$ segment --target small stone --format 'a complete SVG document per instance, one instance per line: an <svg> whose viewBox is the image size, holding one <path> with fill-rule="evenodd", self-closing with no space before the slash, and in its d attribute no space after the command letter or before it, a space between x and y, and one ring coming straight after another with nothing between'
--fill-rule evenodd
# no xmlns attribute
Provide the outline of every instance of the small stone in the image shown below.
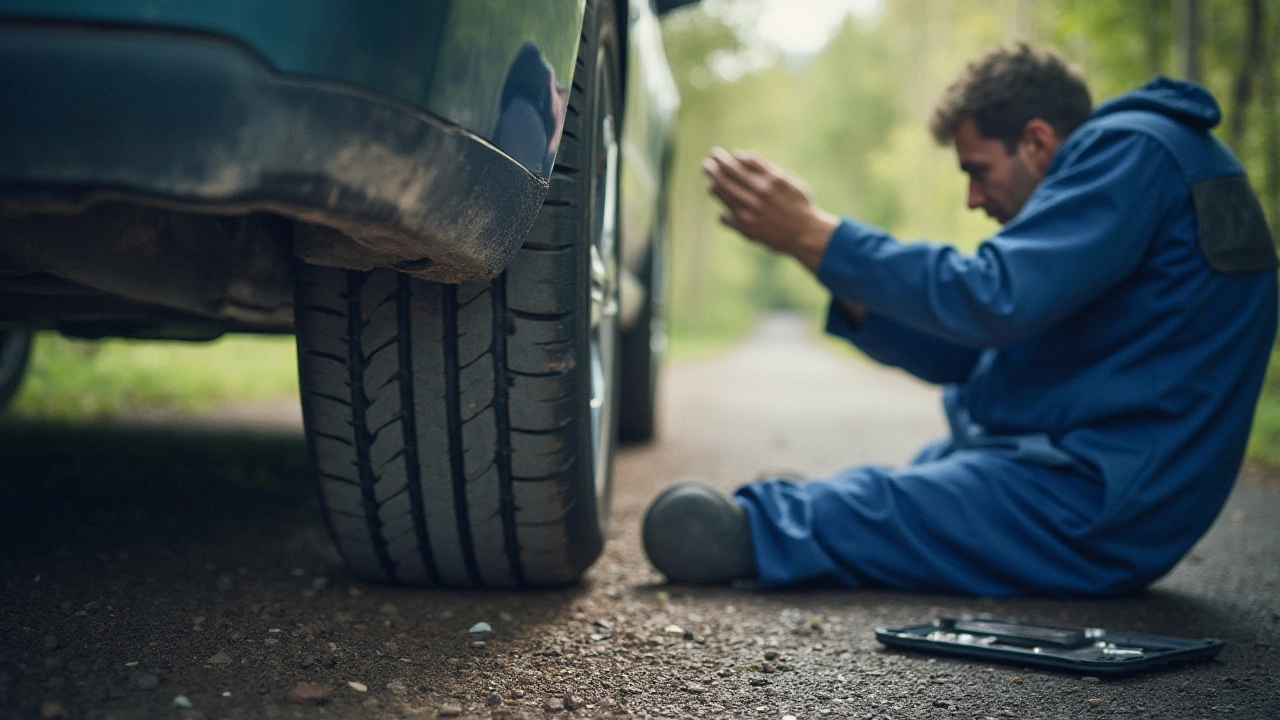
<svg viewBox="0 0 1280 720"><path fill-rule="evenodd" d="M779 668L772 663L767 662L761 665L761 671L765 673L776 673Z"/></svg>
<svg viewBox="0 0 1280 720"><path fill-rule="evenodd" d="M486 622L478 622L469 628L469 633L488 633L492 632L492 627Z"/></svg>
<svg viewBox="0 0 1280 720"><path fill-rule="evenodd" d="M385 688L389 691L396 694L407 694L407 687L402 679L394 679L386 684Z"/></svg>
<svg viewBox="0 0 1280 720"><path fill-rule="evenodd" d="M750 681L750 685L754 687L763 687L771 684L771 680L764 678L755 678Z"/></svg>
<svg viewBox="0 0 1280 720"><path fill-rule="evenodd" d="M1081 680L1088 683L1097 684L1101 682L1100 678L1093 676L1082 676Z"/></svg>
<svg viewBox="0 0 1280 720"><path fill-rule="evenodd" d="M563 699L563 705L565 709L572 710L580 709L586 705L584 698L574 695L566 695Z"/></svg>
<svg viewBox="0 0 1280 720"><path fill-rule="evenodd" d="M1019 676L1014 676L1011 681L1015 684L1021 684L1023 683L1023 679Z"/></svg>
<svg viewBox="0 0 1280 720"><path fill-rule="evenodd" d="M682 689L687 692L695 694L701 694L707 692L708 688L697 683L689 682Z"/></svg>
<svg viewBox="0 0 1280 720"><path fill-rule="evenodd" d="M68 717L68 713L62 703L56 700L47 700L42 703L40 707L40 716L46 720L54 720Z"/></svg>
<svg viewBox="0 0 1280 720"><path fill-rule="evenodd" d="M950 703L944 700L935 700L932 704L936 707L943 708L950 708Z"/></svg>
<svg viewBox="0 0 1280 720"><path fill-rule="evenodd" d="M665 627L664 630L665 633L675 635L683 635L685 631L683 628L677 625L672 624Z"/></svg>
<svg viewBox="0 0 1280 720"><path fill-rule="evenodd" d="M797 720L796 716L788 714L784 715L783 715L781 720Z"/></svg>
<svg viewBox="0 0 1280 720"><path fill-rule="evenodd" d="M460 705L451 703L445 703L440 706L437 711L437 715L440 717L455 717L460 715L463 713L463 709Z"/></svg>
<svg viewBox="0 0 1280 720"><path fill-rule="evenodd" d="M153 690L157 688L159 684L159 678L153 674L142 672L130 674L129 679L129 684L138 689L145 690Z"/></svg>
<svg viewBox="0 0 1280 720"><path fill-rule="evenodd" d="M503 701L501 695L496 692L490 692L486 699L486 704L490 707L496 707L501 705Z"/></svg>
<svg viewBox="0 0 1280 720"><path fill-rule="evenodd" d="M358 692L363 693L368 692L368 687L363 683L356 681L348 681L348 686Z"/></svg>
<svg viewBox="0 0 1280 720"><path fill-rule="evenodd" d="M559 698L548 698L543 705L545 711L552 712L558 712L565 709L564 701Z"/></svg>
<svg viewBox="0 0 1280 720"><path fill-rule="evenodd" d="M692 641L696 638L692 631L685 631L683 634L683 639L686 641Z"/></svg>
<svg viewBox="0 0 1280 720"><path fill-rule="evenodd" d="M193 707L191 701L184 695L176 695L171 703L178 708L189 709Z"/></svg>
<svg viewBox="0 0 1280 720"><path fill-rule="evenodd" d="M593 624L606 630L613 630L613 624L606 619L596 619Z"/></svg>
<svg viewBox="0 0 1280 720"><path fill-rule="evenodd" d="M1091 706L1096 708L1100 706L1104 701L1100 698L1091 698L1087 701Z"/></svg>
<svg viewBox="0 0 1280 720"><path fill-rule="evenodd" d="M525 692L521 689L516 689L510 692L510 697L516 700L524 698Z"/></svg>
<svg viewBox="0 0 1280 720"><path fill-rule="evenodd" d="M780 656L779 652L775 650L767 650L764 654L764 659L768 661L776 661Z"/></svg>
<svg viewBox="0 0 1280 720"><path fill-rule="evenodd" d="M226 666L232 664L233 660L226 652L219 652L209 658L207 662L212 665L219 666Z"/></svg>
<svg viewBox="0 0 1280 720"><path fill-rule="evenodd" d="M327 687L316 683L304 682L299 682L288 693L287 700L292 703L306 705L321 705L329 700L329 691Z"/></svg>

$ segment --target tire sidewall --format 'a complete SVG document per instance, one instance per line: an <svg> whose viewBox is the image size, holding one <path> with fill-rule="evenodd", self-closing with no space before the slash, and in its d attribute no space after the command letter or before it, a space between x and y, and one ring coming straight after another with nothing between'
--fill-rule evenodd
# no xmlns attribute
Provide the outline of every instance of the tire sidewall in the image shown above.
<svg viewBox="0 0 1280 720"><path fill-rule="evenodd" d="M584 569L592 563L602 550L609 526L614 453L617 431L616 412L606 413L602 420L606 425L601 442L606 444L604 493L602 498L596 488L594 447L590 405L592 392L591 354L591 253L596 195L595 171L596 153L601 142L597 105L606 101L594 92L599 72L605 71L614 107L600 110L610 112L614 120L615 139L620 141L619 122L622 107L619 62L619 45L614 3L610 0L588 3L584 36L595 40L586 48L587 63L579 69L585 77L574 82L584 88L592 88L581 111L584 122L581 150L583 158L564 158L580 166L587 180L581 184L578 201L582 203L577 259L576 355L580 360L575 380L578 402L577 445L579 449L577 467L578 497L594 501L578 504L585 515L585 533L571 536L589 540L571 551L579 556L573 564ZM610 397L605 401L610 408L617 408L621 344L615 327L613 367L606 383ZM620 251L616 234L612 260L616 276ZM616 228L621 203L614 207Z"/></svg>

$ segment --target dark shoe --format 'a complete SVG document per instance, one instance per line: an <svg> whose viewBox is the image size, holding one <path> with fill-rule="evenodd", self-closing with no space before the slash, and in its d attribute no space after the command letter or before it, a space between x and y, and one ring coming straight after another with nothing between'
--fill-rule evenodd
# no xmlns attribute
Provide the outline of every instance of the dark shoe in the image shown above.
<svg viewBox="0 0 1280 720"><path fill-rule="evenodd" d="M684 481L667 489L654 500L647 512L643 523L642 536L644 548L651 562L673 582L708 584L727 583L735 579L756 577L757 572L746 512L740 505L705 483L696 481Z"/></svg>

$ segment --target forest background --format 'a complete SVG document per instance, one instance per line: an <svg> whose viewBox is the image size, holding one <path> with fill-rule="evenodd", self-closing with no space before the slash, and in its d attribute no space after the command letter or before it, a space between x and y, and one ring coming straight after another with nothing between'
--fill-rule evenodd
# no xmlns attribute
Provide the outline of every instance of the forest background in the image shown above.
<svg viewBox="0 0 1280 720"><path fill-rule="evenodd" d="M719 206L708 197L699 165L710 147L752 148L806 178L822 207L877 224L904 238L932 238L970 249L997 228L990 219L965 209L965 181L950 149L935 146L925 127L935 98L971 57L988 48L1020 38L1057 48L1084 68L1096 101L1122 92L1158 73L1200 80L1220 99L1226 119L1217 132L1242 157L1274 228L1280 225L1280 0L987 0L842 0L862 11L828 28L831 39L815 51L788 55L761 28L779 14L804 13L808 3L789 0L705 0L663 18L664 43L683 99L670 205L671 295L671 347L676 358L722 349L749 330L759 312L782 309L803 313L818 325L828 297L798 265L745 242L718 226ZM18 419L59 419L110 416L160 408L207 409L220 403L297 395L293 338L230 337L211 344L68 340L46 332L38 338L30 372L10 411ZM1274 353L1250 448L1250 458L1280 468L1280 353Z"/></svg>
<svg viewBox="0 0 1280 720"><path fill-rule="evenodd" d="M1216 132L1243 160L1273 228L1280 226L1280 0L990 0L981 4L954 0L885 0L868 13L847 16L818 53L795 57L771 48L758 37L764 0L706 0L664 18L664 41L683 100L671 208L673 346L688 352L719 345L746 332L759 312L777 309L799 311L819 323L829 297L797 263L745 242L718 224L719 206L708 197L700 163L712 146L753 149L805 178L823 208L874 223L902 238L927 238L971 249L998 228L991 219L965 208L966 182L950 149L936 146L925 126L935 100L970 58L989 48L1019 39L1056 48L1083 68L1096 103L1141 84L1157 73L1196 80L1212 91L1223 107L1224 120ZM1275 351L1249 451L1252 459L1280 466L1280 352Z"/></svg>

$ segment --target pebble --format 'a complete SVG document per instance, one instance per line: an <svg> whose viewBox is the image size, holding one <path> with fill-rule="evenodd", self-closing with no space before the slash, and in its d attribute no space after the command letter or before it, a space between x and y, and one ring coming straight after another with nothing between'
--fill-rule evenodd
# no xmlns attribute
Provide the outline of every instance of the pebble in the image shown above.
<svg viewBox="0 0 1280 720"><path fill-rule="evenodd" d="M750 685L754 687L762 687L771 684L771 681L765 678L755 678L750 681Z"/></svg>
<svg viewBox="0 0 1280 720"><path fill-rule="evenodd" d="M501 705L503 701L501 695L496 692L490 692L486 699L486 704L491 707L496 707Z"/></svg>
<svg viewBox="0 0 1280 720"><path fill-rule="evenodd" d="M788 714L787 715L783 715L781 720L797 720L796 716Z"/></svg>
<svg viewBox="0 0 1280 720"><path fill-rule="evenodd" d="M524 698L525 692L521 689L516 689L511 692L510 695L511 698L516 700Z"/></svg>
<svg viewBox="0 0 1280 720"><path fill-rule="evenodd" d="M68 714L61 702L54 700L47 700L40 705L40 716L46 720L53 720L63 718L67 718Z"/></svg>
<svg viewBox="0 0 1280 720"><path fill-rule="evenodd" d="M358 692L364 693L368 691L368 687L363 683L356 681L350 681L346 684L350 687Z"/></svg>
<svg viewBox="0 0 1280 720"><path fill-rule="evenodd" d="M1101 682L1101 679L1099 677L1091 676L1084 676L1080 678L1084 682L1096 684Z"/></svg>
<svg viewBox="0 0 1280 720"><path fill-rule="evenodd" d="M138 689L147 690L153 690L157 688L159 684L159 678L151 673L138 672L130 675L129 680L130 685Z"/></svg>
<svg viewBox="0 0 1280 720"><path fill-rule="evenodd" d="M233 660L226 652L219 652L209 658L207 662L210 664L218 666L224 666L232 664Z"/></svg>
<svg viewBox="0 0 1280 720"><path fill-rule="evenodd" d="M1100 698L1089 698L1088 703L1093 707L1099 707L1104 701Z"/></svg>
<svg viewBox="0 0 1280 720"><path fill-rule="evenodd" d="M437 711L437 715L440 717L455 717L461 715L464 709L459 705L451 703L445 703L440 706Z"/></svg>
<svg viewBox="0 0 1280 720"><path fill-rule="evenodd" d="M779 652L775 650L767 650L764 654L764 659L768 661L773 661L777 660L780 656Z"/></svg>
<svg viewBox="0 0 1280 720"><path fill-rule="evenodd" d="M691 682L685 685L682 689L689 693L700 694L707 692L708 688L700 684Z"/></svg>
<svg viewBox="0 0 1280 720"><path fill-rule="evenodd" d="M478 622L469 629L469 633L488 633L492 632L492 627L486 622Z"/></svg>
<svg viewBox="0 0 1280 720"><path fill-rule="evenodd" d="M943 708L950 708L950 703L944 700L935 700L932 704L936 707Z"/></svg>
<svg viewBox="0 0 1280 720"><path fill-rule="evenodd" d="M543 705L545 711L552 712L559 712L565 708L564 701L559 698L548 698Z"/></svg>
<svg viewBox="0 0 1280 720"><path fill-rule="evenodd" d="M1015 676L1012 678L1012 682L1016 684L1022 684L1023 682L1022 678L1019 676Z"/></svg>
<svg viewBox="0 0 1280 720"><path fill-rule="evenodd" d="M172 704L179 708L185 709L189 709L193 707L191 701L184 695L178 695L173 698Z"/></svg>
<svg viewBox="0 0 1280 720"><path fill-rule="evenodd" d="M321 705L329 700L329 691L327 687L315 683L305 682L299 682L288 692L287 699L291 703L307 705Z"/></svg>
<svg viewBox="0 0 1280 720"><path fill-rule="evenodd" d="M563 699L563 705L565 709L572 710L580 709L586 705L584 698L574 695L566 695Z"/></svg>
<svg viewBox="0 0 1280 720"><path fill-rule="evenodd" d="M402 679L396 679L387 683L385 687L388 691L398 694L403 694L407 693L407 687Z"/></svg>
<svg viewBox="0 0 1280 720"><path fill-rule="evenodd" d="M665 633L675 635L683 635L685 631L683 628L677 625L672 624L665 627L664 630Z"/></svg>

